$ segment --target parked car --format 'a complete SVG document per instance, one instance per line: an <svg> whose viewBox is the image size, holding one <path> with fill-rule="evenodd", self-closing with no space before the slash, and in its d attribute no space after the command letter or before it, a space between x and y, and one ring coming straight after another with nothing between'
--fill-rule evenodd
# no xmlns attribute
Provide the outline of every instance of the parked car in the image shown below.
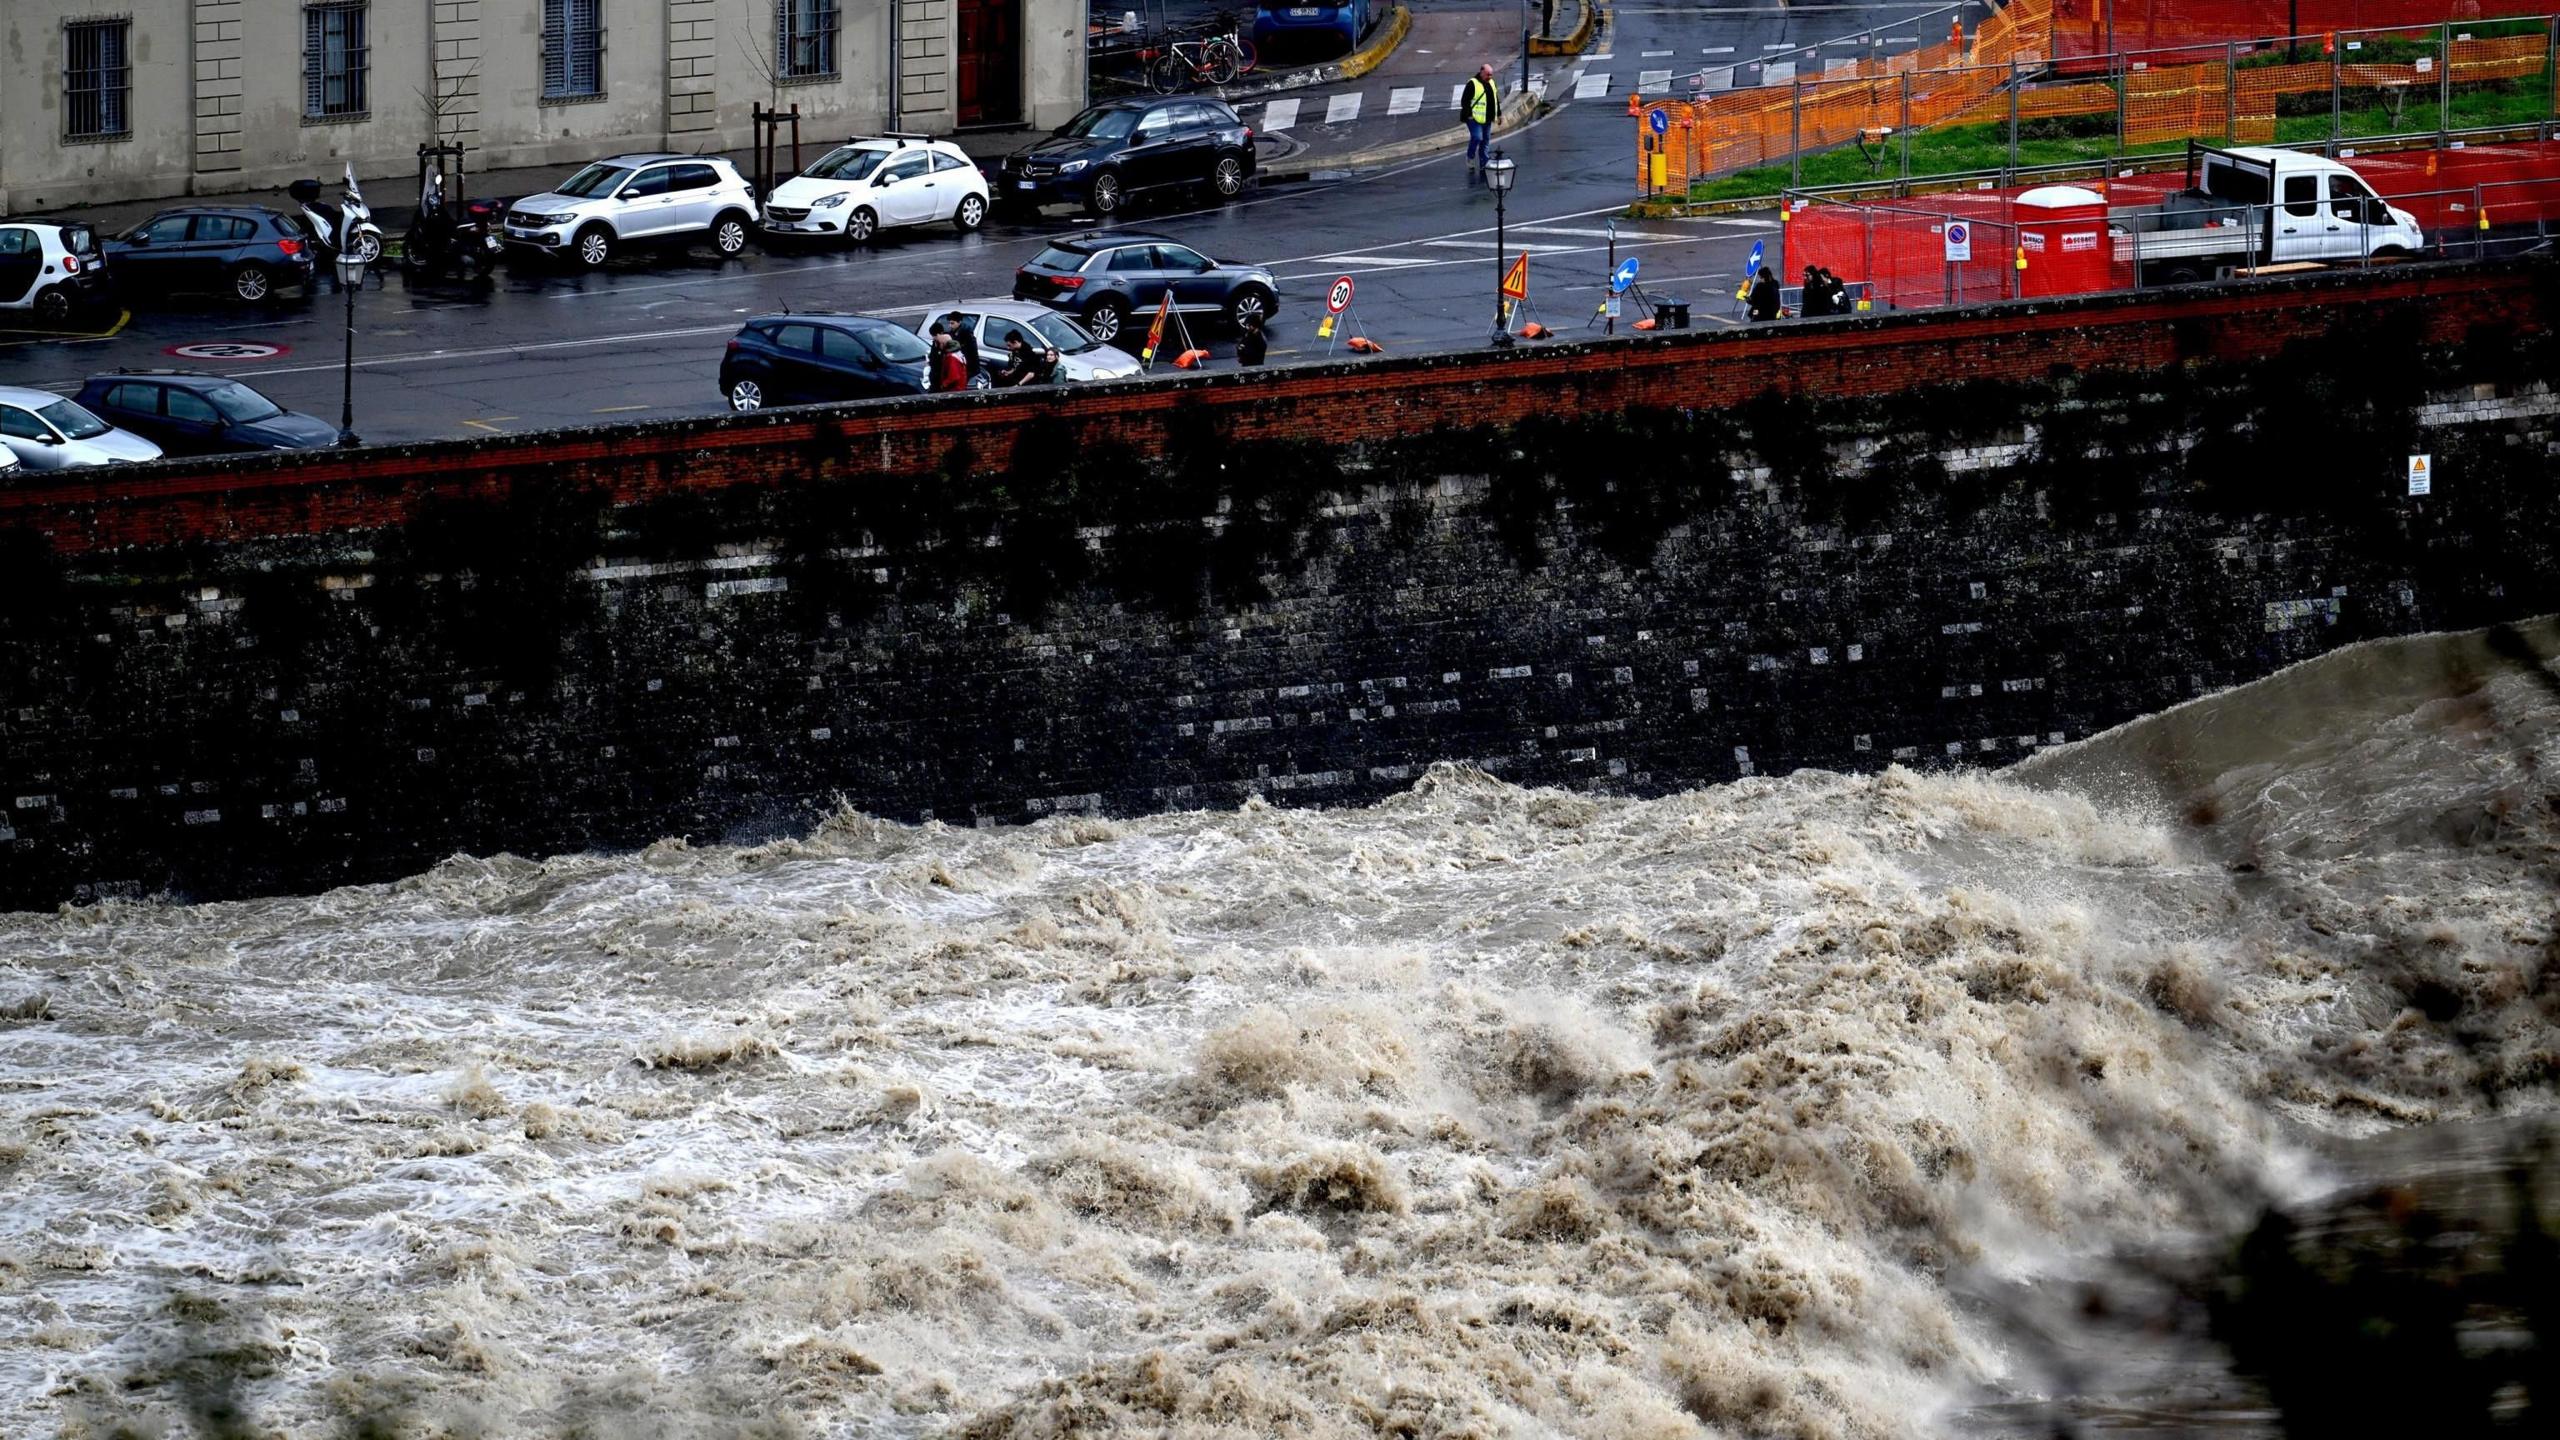
<svg viewBox="0 0 2560 1440"><path fill-rule="evenodd" d="M754 188L726 159L658 153L617 156L588 164L552 191L518 198L505 212L503 238L520 252L562 256L590 270L602 266L623 247L643 244L677 246L707 241L722 258L735 257L746 248L757 206Z"/></svg>
<svg viewBox="0 0 2560 1440"><path fill-rule="evenodd" d="M12 387L0 388L0 444L28 471L46 471L158 459L162 450L143 437L114 427L74 400L44 390Z"/></svg>
<svg viewBox="0 0 2560 1440"><path fill-rule="evenodd" d="M720 390L735 412L751 412L772 405L827 402L921 393L927 389L928 347L916 335L888 321L860 315L806 311L753 318L728 342L719 373Z"/></svg>
<svg viewBox="0 0 2560 1440"><path fill-rule="evenodd" d="M1256 169L1252 133L1231 107L1213 98L1178 96L1113 100L1085 110L1047 138L1002 160L996 196L1004 204L1035 209L1051 204L1080 203L1099 217L1117 213L1131 196L1174 187L1198 186L1225 200L1239 195Z"/></svg>
<svg viewBox="0 0 2560 1440"><path fill-rule="evenodd" d="M1258 0L1249 36L1262 56L1338 56L1355 48L1373 25L1374 13L1370 0Z"/></svg>
<svg viewBox="0 0 2560 1440"><path fill-rule="evenodd" d="M965 233L982 226L989 210L989 188L977 165L955 144L908 135L851 141L832 150L794 178L779 185L765 203L764 226L769 235L816 236L868 242L879 229L948 221Z"/></svg>
<svg viewBox="0 0 2560 1440"><path fill-rule="evenodd" d="M169 454L216 454L323 448L336 442L337 428L311 415L286 410L251 388L225 376L173 370L120 370L90 377L76 397L81 405L104 419L151 440Z"/></svg>
<svg viewBox="0 0 2560 1440"><path fill-rule="evenodd" d="M1267 320L1278 311L1278 284L1271 271L1261 266L1223 265L1190 248L1160 236L1122 232L1065 238L1050 244L1017 271L1013 296L1077 314L1091 334L1108 343L1122 343L1133 319L1159 307L1168 288L1173 292L1176 311L1188 316L1216 316L1235 326L1250 314Z"/></svg>
<svg viewBox="0 0 2560 1440"><path fill-rule="evenodd" d="M41 325L58 328L102 307L109 299L106 265L94 232L87 224L25 218L0 223L0 311L28 313Z"/></svg>
<svg viewBox="0 0 2560 1440"><path fill-rule="evenodd" d="M281 290L309 288L316 269L312 245L298 220L270 207L246 205L163 210L104 243L113 283L127 296L222 292L248 304L269 301Z"/></svg>
<svg viewBox="0 0 2560 1440"><path fill-rule="evenodd" d="M932 325L951 313L959 312L978 340L982 368L990 378L1008 363L1007 338L1016 333L1028 333L1030 343L1056 349L1060 357L1055 379L1063 383L1134 377L1142 372L1138 362L1125 352L1103 343L1075 320L1041 304L1018 301L972 301L940 306L929 311L914 329L919 338L929 336Z"/></svg>

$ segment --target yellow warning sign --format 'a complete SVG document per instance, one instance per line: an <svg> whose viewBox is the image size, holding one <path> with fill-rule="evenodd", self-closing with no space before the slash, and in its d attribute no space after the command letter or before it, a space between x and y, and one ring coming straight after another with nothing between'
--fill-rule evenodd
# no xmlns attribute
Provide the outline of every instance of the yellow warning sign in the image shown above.
<svg viewBox="0 0 2560 1440"><path fill-rule="evenodd" d="M1501 294L1512 299L1525 299L1527 292L1527 278L1528 254L1524 251L1505 274L1501 283Z"/></svg>

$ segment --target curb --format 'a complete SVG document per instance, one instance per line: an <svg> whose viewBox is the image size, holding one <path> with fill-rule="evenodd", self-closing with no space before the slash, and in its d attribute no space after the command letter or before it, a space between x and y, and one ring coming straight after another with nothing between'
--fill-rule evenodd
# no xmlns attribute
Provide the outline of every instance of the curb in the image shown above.
<svg viewBox="0 0 2560 1440"><path fill-rule="evenodd" d="M1412 23L1411 11L1400 3L1392 11L1386 23L1368 45L1338 62L1341 79L1361 79L1380 65L1399 47L1409 34Z"/></svg>
<svg viewBox="0 0 2560 1440"><path fill-rule="evenodd" d="M1582 0L1582 17L1580 23L1565 37L1554 39L1533 36L1529 42L1529 53L1534 57L1555 57L1581 54L1586 50L1605 16L1594 0Z"/></svg>
<svg viewBox="0 0 2560 1440"><path fill-rule="evenodd" d="M1408 37L1412 25L1410 10L1400 4L1391 11L1388 19L1377 27L1369 44L1337 61L1274 75L1269 78L1222 86L1204 87L1200 92L1229 102L1258 96L1360 78L1380 67Z"/></svg>
<svg viewBox="0 0 2560 1440"><path fill-rule="evenodd" d="M1385 165L1463 146L1467 142L1464 125L1453 128L1336 157L1322 157L1295 164L1292 159L1278 162L1260 176L1267 183L1287 183ZM1493 136L1505 134L1548 112L1551 107L1537 98L1514 95L1505 105L1504 112L1492 129Z"/></svg>

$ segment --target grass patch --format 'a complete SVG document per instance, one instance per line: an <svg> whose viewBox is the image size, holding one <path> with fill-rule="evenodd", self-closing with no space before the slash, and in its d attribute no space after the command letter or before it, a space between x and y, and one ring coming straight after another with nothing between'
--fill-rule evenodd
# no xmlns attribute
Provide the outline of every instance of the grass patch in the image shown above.
<svg viewBox="0 0 2560 1440"><path fill-rule="evenodd" d="M1691 184L1688 198L1694 202L1773 195L1788 188L1867 184L1901 177L1901 148L1898 141L1889 147L1880 169L1853 145L1804 156L1798 181L1786 165L1759 166ZM2021 126L2016 163L2024 167L2181 153L2184 140L2125 148L2116 145L2114 117L2102 115L2063 122L2029 122ZM1917 131L1910 140L1910 175L1915 178L2000 170L2011 163L2007 124L1997 122ZM2539 80L2470 86L2453 94L2448 128L2457 130L2530 125L2553 117L2550 93ZM2414 98L2396 114L2373 91L2349 91L2338 118L2340 139L2421 132L2433 128L2436 110L2433 92ZM2284 144L2318 143L2330 137L2332 118L2324 102L2315 113L2278 115L2275 140ZM2219 137L2198 137L2219 144Z"/></svg>

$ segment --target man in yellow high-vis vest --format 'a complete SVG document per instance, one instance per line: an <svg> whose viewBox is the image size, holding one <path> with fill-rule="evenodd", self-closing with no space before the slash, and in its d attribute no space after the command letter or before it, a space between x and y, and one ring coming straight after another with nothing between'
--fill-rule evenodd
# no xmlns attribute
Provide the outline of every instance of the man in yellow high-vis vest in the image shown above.
<svg viewBox="0 0 2560 1440"><path fill-rule="evenodd" d="M1488 156L1491 125L1499 112L1499 100L1492 66L1484 63L1466 85L1461 105L1469 139L1467 155L1470 166L1479 171Z"/></svg>

